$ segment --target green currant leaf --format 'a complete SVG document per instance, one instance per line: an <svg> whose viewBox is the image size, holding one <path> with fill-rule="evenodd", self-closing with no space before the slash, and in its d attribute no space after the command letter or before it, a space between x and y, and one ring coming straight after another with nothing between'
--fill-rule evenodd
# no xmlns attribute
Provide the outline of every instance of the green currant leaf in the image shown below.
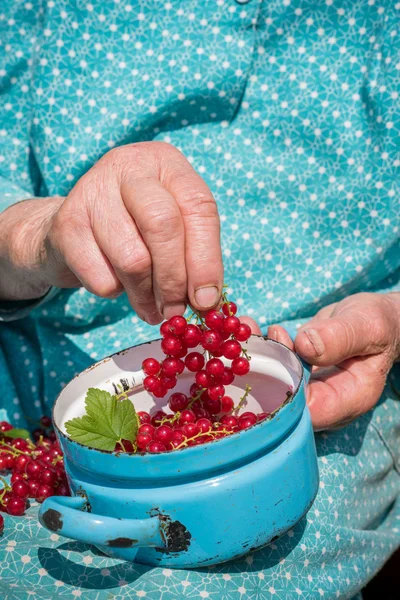
<svg viewBox="0 0 400 600"><path fill-rule="evenodd" d="M65 427L71 439L89 447L109 451L113 451L117 442L121 440L135 441L138 429L138 420L133 403L129 399L119 400L106 391L90 388L87 393L85 401L86 412L84 416L75 418L66 422Z"/></svg>
<svg viewBox="0 0 400 600"><path fill-rule="evenodd" d="M11 429L1 433L2 437L8 437L13 439L17 438L21 438L25 439L30 438L30 436L29 432L25 429L14 428L12 429Z"/></svg>

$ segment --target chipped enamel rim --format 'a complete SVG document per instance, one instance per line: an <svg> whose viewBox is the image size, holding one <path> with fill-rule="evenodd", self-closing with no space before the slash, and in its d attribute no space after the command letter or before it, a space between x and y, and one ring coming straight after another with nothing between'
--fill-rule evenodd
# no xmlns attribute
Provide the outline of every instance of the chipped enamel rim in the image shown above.
<svg viewBox="0 0 400 600"><path fill-rule="evenodd" d="M193 454L200 451L203 447L218 444L221 446L232 440L237 440L241 437L251 435L256 428L267 427L271 422L286 406L292 402L305 382L305 370L301 361L297 354L280 342L261 335L252 334L251 338L258 338L270 343L278 345L282 347L294 357L300 368L299 382L291 395L286 398L276 409L271 412L267 418L245 429L225 437L212 440L202 445L185 447L156 454L144 453L131 453L127 452L116 453L113 451L102 450L86 446L72 439L65 433L60 428L56 423L54 415L57 403L66 388L71 382L117 356L122 356L135 348L153 344L163 338L157 338L140 344L136 344L125 349L112 354L91 365L73 377L58 395L53 405L52 412L52 420L54 428L59 436L71 445L75 445L83 449L102 454L128 457L132 460L138 460L143 459L155 461L160 460L165 460L162 457L184 452Z"/></svg>

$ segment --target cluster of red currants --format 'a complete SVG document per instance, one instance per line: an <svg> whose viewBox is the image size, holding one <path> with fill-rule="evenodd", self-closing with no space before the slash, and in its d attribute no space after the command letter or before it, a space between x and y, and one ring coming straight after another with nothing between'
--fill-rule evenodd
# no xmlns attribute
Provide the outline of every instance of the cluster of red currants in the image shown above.
<svg viewBox="0 0 400 600"><path fill-rule="evenodd" d="M44 415L41 419L41 432L45 432L45 436L36 434L35 443L28 439L7 437L7 432L13 429L12 425L6 421L0 422L0 473L4 474L11 473L10 483L1 477L3 487L0 491L0 510L14 516L20 516L24 514L29 505L29 497L40 503L50 496L69 496L70 492L65 473L62 453L51 427L51 419ZM0 532L4 529L4 517L0 514Z"/></svg>
<svg viewBox="0 0 400 600"><path fill-rule="evenodd" d="M251 328L236 317L237 307L233 302L224 301L221 310L209 310L199 324L188 323L183 316L175 316L162 324L160 330L162 336L161 347L166 357L162 362L150 357L143 361L142 367L145 374L144 388L158 398L162 398L176 386L178 376L186 369L194 374L194 382L190 389L190 396L180 393L173 393L167 402L172 414L159 411L151 417L147 412L139 412L140 424L135 446L139 452L157 453L205 443L231 434L246 428L267 417L267 413L255 414L249 411L237 416L250 390L247 385L246 392L239 405L235 408L233 399L225 393L225 386L232 384L236 376L244 376L250 371L249 357L240 342L247 342L251 334ZM222 357L231 361L229 367L224 364ZM189 350L199 346L203 348L202 352Z"/></svg>

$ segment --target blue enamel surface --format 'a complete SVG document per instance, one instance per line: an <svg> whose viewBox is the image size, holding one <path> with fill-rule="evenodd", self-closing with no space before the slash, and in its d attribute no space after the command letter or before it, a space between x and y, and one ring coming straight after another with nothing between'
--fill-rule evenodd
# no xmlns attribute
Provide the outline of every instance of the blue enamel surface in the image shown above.
<svg viewBox="0 0 400 600"><path fill-rule="evenodd" d="M318 473L315 446L309 413L305 403L305 383L303 377L296 395L278 410L274 416L238 434L207 444L160 455L114 455L87 448L60 435L60 442L65 455L66 469L73 493L84 495L90 504L91 513L81 512L82 500L52 498L45 501L40 510L41 523L46 526L46 513L49 508L59 512L62 525L57 532L73 539L93 543L109 555L154 565L167 565L173 567L192 567L223 562L267 543L287 530L302 517L312 503L318 489ZM132 538L136 541L126 548L126 540L118 544L118 538ZM171 537L167 539L165 533L169 523L176 524L170 531ZM182 547L182 530L186 536ZM112 547L108 545L109 540L114 540ZM174 539L176 528L179 539Z"/></svg>

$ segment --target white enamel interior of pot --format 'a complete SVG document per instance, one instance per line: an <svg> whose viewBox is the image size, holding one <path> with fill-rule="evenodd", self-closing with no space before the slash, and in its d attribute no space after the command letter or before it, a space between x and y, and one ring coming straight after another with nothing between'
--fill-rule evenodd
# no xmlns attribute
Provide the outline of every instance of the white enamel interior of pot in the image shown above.
<svg viewBox="0 0 400 600"><path fill-rule="evenodd" d="M127 380L131 387L134 382L137 389L129 394L137 411L144 410L151 413L166 407L170 394L177 391L189 394L189 389L194 380L194 374L185 370L178 378L178 384L165 398L157 399L143 389L142 384L144 376L141 366L143 360L151 356L160 360L164 358L158 340L150 343L130 348L96 364L80 374L67 385L58 397L54 410L55 424L66 434L65 422L75 417L82 416L85 412L84 400L87 390L92 387L99 388L115 394L113 384L118 384L121 380ZM251 358L251 371L245 376L236 378L232 385L226 387L226 394L232 397L236 405L243 394L247 383L251 388L251 392L247 399L247 404L243 411L250 410L256 412L271 412L277 408L285 401L287 392L296 390L302 378L302 367L296 356L283 345L253 335L245 345Z"/></svg>

